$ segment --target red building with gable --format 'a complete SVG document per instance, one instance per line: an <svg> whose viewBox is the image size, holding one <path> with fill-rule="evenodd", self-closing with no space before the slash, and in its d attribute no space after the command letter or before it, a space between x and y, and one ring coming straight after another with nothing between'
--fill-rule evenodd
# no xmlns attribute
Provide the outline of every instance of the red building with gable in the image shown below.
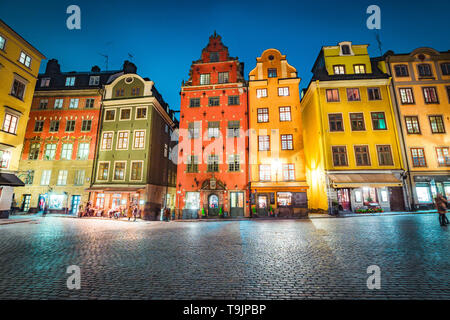
<svg viewBox="0 0 450 320"><path fill-rule="evenodd" d="M221 37L215 33L209 39L208 45L202 50L201 59L193 62L189 74L189 80L182 83L181 91L180 124L178 154L177 191L177 207L181 209L183 218L195 218L199 215L213 217L227 214L229 216L249 216L248 199L248 123L247 86L243 74L244 65L238 59L229 56L228 48L221 43Z"/></svg>

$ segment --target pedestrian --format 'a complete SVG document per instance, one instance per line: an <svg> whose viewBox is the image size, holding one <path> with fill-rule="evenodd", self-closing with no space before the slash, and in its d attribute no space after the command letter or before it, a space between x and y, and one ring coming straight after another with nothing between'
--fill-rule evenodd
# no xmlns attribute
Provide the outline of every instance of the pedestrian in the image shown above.
<svg viewBox="0 0 450 320"><path fill-rule="evenodd" d="M134 206L133 211L134 220L135 222L138 214L138 207L136 206Z"/></svg>
<svg viewBox="0 0 450 320"><path fill-rule="evenodd" d="M130 220L133 215L133 210L132 206L129 206L127 212L128 221L130 221Z"/></svg>
<svg viewBox="0 0 450 320"><path fill-rule="evenodd" d="M447 200L439 193L437 193L435 200L435 205L437 210L439 214L439 221L441 226L445 226L450 223L449 222L446 216L447 204Z"/></svg>
<svg viewBox="0 0 450 320"><path fill-rule="evenodd" d="M169 208L165 208L164 211L164 221L169 222L170 210Z"/></svg>

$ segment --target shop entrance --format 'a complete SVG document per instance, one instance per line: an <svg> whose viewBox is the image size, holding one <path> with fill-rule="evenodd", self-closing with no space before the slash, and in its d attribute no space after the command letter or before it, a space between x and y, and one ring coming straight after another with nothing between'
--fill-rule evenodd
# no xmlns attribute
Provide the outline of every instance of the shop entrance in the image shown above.
<svg viewBox="0 0 450 320"><path fill-rule="evenodd" d="M405 207L404 203L403 192L401 187L391 187L389 188L390 192L389 191L390 199L390 210L393 211L405 211Z"/></svg>
<svg viewBox="0 0 450 320"><path fill-rule="evenodd" d="M215 194L211 194L208 198L208 216L218 216L219 212L219 197Z"/></svg>
<svg viewBox="0 0 450 320"><path fill-rule="evenodd" d="M21 210L23 212L28 212L30 208L31 195L29 194L25 194L24 196L23 194L23 198Z"/></svg>
<svg viewBox="0 0 450 320"><path fill-rule="evenodd" d="M258 217L259 216L268 216L268 196L266 195L258 195L257 210Z"/></svg>
<svg viewBox="0 0 450 320"><path fill-rule="evenodd" d="M350 189L338 189L338 196L339 210L350 211L351 211L350 193Z"/></svg>
<svg viewBox="0 0 450 320"><path fill-rule="evenodd" d="M230 215L233 217L239 216L243 216L244 214L244 193L242 192L230 192Z"/></svg>
<svg viewBox="0 0 450 320"><path fill-rule="evenodd" d="M81 196L79 195L74 195L72 196L71 205L71 214L78 214L79 210L79 206L81 201Z"/></svg>
<svg viewBox="0 0 450 320"><path fill-rule="evenodd" d="M38 211L43 211L45 209L48 195L46 194L40 194L38 200Z"/></svg>

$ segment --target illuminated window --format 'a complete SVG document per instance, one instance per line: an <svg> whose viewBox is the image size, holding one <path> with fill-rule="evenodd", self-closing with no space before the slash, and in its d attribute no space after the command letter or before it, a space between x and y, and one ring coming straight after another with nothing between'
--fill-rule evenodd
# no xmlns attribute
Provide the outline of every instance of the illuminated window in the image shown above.
<svg viewBox="0 0 450 320"><path fill-rule="evenodd" d="M194 139L199 138L200 134L200 123L198 122L190 122L188 125L188 131L189 139Z"/></svg>
<svg viewBox="0 0 450 320"><path fill-rule="evenodd" d="M285 135L281 135L281 142L282 150L293 150L293 135L291 134L287 134Z"/></svg>
<svg viewBox="0 0 450 320"><path fill-rule="evenodd" d="M416 189L417 198L419 203L431 203L432 201L431 194L430 196L430 191L429 187L419 186L417 186Z"/></svg>
<svg viewBox="0 0 450 320"><path fill-rule="evenodd" d="M74 180L74 185L82 185L84 184L85 176L85 170L76 170Z"/></svg>
<svg viewBox="0 0 450 320"><path fill-rule="evenodd" d="M65 185L67 184L67 180L68 172L67 170L60 170L58 174L57 183L57 185Z"/></svg>
<svg viewBox="0 0 450 320"><path fill-rule="evenodd" d="M55 99L54 108L57 109L62 109L63 105L63 103L64 99Z"/></svg>
<svg viewBox="0 0 450 320"><path fill-rule="evenodd" d="M344 74L345 74L345 66L343 65L334 65L333 67L334 73L335 75Z"/></svg>
<svg viewBox="0 0 450 320"><path fill-rule="evenodd" d="M43 170L42 172L40 184L43 185L49 185L51 176L51 170Z"/></svg>
<svg viewBox="0 0 450 320"><path fill-rule="evenodd" d="M31 62L31 57L29 55L22 51L19 58L19 62L26 66L26 67L30 68Z"/></svg>
<svg viewBox="0 0 450 320"><path fill-rule="evenodd" d="M269 113L268 108L258 108L257 111L257 122L260 123L269 122Z"/></svg>
<svg viewBox="0 0 450 320"><path fill-rule="evenodd" d="M259 165L259 177L260 181L270 181L271 179L271 167L272 166L263 164L264 165Z"/></svg>
<svg viewBox="0 0 450 320"><path fill-rule="evenodd" d="M11 156L11 152L7 150L0 150L0 168L5 169L6 169L9 167L9 163Z"/></svg>
<svg viewBox="0 0 450 320"><path fill-rule="evenodd" d="M289 107L279 107L279 111L280 121L283 122L287 121L291 121L291 108Z"/></svg>
<svg viewBox="0 0 450 320"><path fill-rule="evenodd" d="M228 137L234 138L240 136L240 121L238 120L236 121L228 121Z"/></svg>
<svg viewBox="0 0 450 320"><path fill-rule="evenodd" d="M414 167L425 167L427 166L425 157L424 150L423 148L412 148L410 149L411 153L412 161Z"/></svg>
<svg viewBox="0 0 450 320"><path fill-rule="evenodd" d="M401 103L404 104L414 104L414 99L413 92L412 88L400 88L399 90Z"/></svg>
<svg viewBox="0 0 450 320"><path fill-rule="evenodd" d="M436 115L432 116L429 116L429 119L432 133L445 133L445 130L443 118L441 115Z"/></svg>
<svg viewBox="0 0 450 320"><path fill-rule="evenodd" d="M117 150L124 150L128 149L129 137L129 132L127 131L119 131L118 134L117 143L117 147L116 145Z"/></svg>
<svg viewBox="0 0 450 320"><path fill-rule="evenodd" d="M435 103L439 103L437 94L436 89L435 87L424 87L422 88L424 97L425 103L430 104Z"/></svg>
<svg viewBox="0 0 450 320"><path fill-rule="evenodd" d="M4 50L5 46L6 40L3 36L0 35L0 50Z"/></svg>
<svg viewBox="0 0 450 320"><path fill-rule="evenodd" d="M387 130L385 115L385 113L383 112L372 112L371 114L372 120L373 130Z"/></svg>
<svg viewBox="0 0 450 320"><path fill-rule="evenodd" d="M294 164L283 164L282 166L283 180L286 181L294 181L295 179L295 169Z"/></svg>
<svg viewBox="0 0 450 320"><path fill-rule="evenodd" d="M409 134L420 134L421 131L420 130L419 121L417 116L405 116L405 120L407 132Z"/></svg>
<svg viewBox="0 0 450 320"><path fill-rule="evenodd" d="M292 204L292 193L290 192L277 192L277 203L279 207L284 207L291 206Z"/></svg>
<svg viewBox="0 0 450 320"><path fill-rule="evenodd" d="M267 97L267 89L265 88L261 89L258 89L256 90L257 94L257 98L260 98Z"/></svg>
<svg viewBox="0 0 450 320"><path fill-rule="evenodd" d="M89 84L90 86L97 85L99 84L100 76L90 76L89 80Z"/></svg>
<svg viewBox="0 0 450 320"><path fill-rule="evenodd" d="M348 88L346 89L347 93L347 100L350 101L360 101L360 93L358 88Z"/></svg>
<svg viewBox="0 0 450 320"><path fill-rule="evenodd" d="M39 156L40 148L40 144L38 143L31 143L30 145L30 149L28 159L31 160L37 160Z"/></svg>
<svg viewBox="0 0 450 320"><path fill-rule="evenodd" d="M65 87L66 86L74 86L75 84L75 77L66 77Z"/></svg>
<svg viewBox="0 0 450 320"><path fill-rule="evenodd" d="M366 73L365 69L365 65L363 64L357 64L355 65L354 66L354 73L357 74L364 74Z"/></svg>
<svg viewBox="0 0 450 320"><path fill-rule="evenodd" d="M269 151L270 149L270 136L266 135L261 135L263 136L258 136L258 150L261 151Z"/></svg>
<svg viewBox="0 0 450 320"><path fill-rule="evenodd" d="M218 138L220 134L220 129L219 127L220 123L218 122L208 122L208 137L211 138Z"/></svg>
<svg viewBox="0 0 450 320"><path fill-rule="evenodd" d="M45 150L44 155L44 159L47 160L53 160L55 159L56 149L57 145L55 144L47 144Z"/></svg>
<svg viewBox="0 0 450 320"><path fill-rule="evenodd" d="M438 147L437 149L436 147L437 158L439 166L450 166L450 162L449 149L448 147Z"/></svg>
<svg viewBox="0 0 450 320"><path fill-rule="evenodd" d="M377 147L378 158L379 164L380 166L385 165L389 165L389 166L393 165L393 160L392 156L391 147L390 145L380 145L378 146Z"/></svg>
<svg viewBox="0 0 450 320"><path fill-rule="evenodd" d="M142 180L142 179L143 161L132 161L131 164L131 175L130 180L138 181Z"/></svg>
<svg viewBox="0 0 450 320"><path fill-rule="evenodd" d="M281 96L289 96L289 87L279 87L278 90L278 95Z"/></svg>
<svg viewBox="0 0 450 320"><path fill-rule="evenodd" d="M72 156L73 146L73 144L64 144L66 143L62 144L61 153L61 155L60 159L63 160L71 160Z"/></svg>
<svg viewBox="0 0 450 320"><path fill-rule="evenodd" d="M233 95L235 96L228 96L228 105L238 105L240 104L240 100L238 95Z"/></svg>
<svg viewBox="0 0 450 320"><path fill-rule="evenodd" d="M337 89L328 89L326 90L327 102L339 102L339 90Z"/></svg>
<svg viewBox="0 0 450 320"><path fill-rule="evenodd" d="M200 85L206 85L210 84L210 74L200 74Z"/></svg>
<svg viewBox="0 0 450 320"><path fill-rule="evenodd" d="M112 149L113 135L115 133L111 132L104 132L102 136L102 142L101 146L102 150L110 150Z"/></svg>
<svg viewBox="0 0 450 320"><path fill-rule="evenodd" d="M77 158L79 160L87 160L89 155L90 147L90 143L79 143L78 147Z"/></svg>
<svg viewBox="0 0 450 320"><path fill-rule="evenodd" d="M17 130L18 120L19 120L18 116L7 113L5 113L4 121L3 123L2 130L9 133L14 134L16 134Z"/></svg>
<svg viewBox="0 0 450 320"><path fill-rule="evenodd" d="M115 162L114 175L114 180L125 180L125 174L126 162Z"/></svg>
<svg viewBox="0 0 450 320"><path fill-rule="evenodd" d="M145 147L145 130L138 130L134 132L134 137L133 148L136 149L144 149Z"/></svg>
<svg viewBox="0 0 450 320"><path fill-rule="evenodd" d="M107 162L102 162L100 163L99 164L99 168L98 173L97 180L108 180L109 172L109 163Z"/></svg>
<svg viewBox="0 0 450 320"><path fill-rule="evenodd" d="M79 104L79 99L77 98L73 99L70 99L69 108L70 109L77 109Z"/></svg>

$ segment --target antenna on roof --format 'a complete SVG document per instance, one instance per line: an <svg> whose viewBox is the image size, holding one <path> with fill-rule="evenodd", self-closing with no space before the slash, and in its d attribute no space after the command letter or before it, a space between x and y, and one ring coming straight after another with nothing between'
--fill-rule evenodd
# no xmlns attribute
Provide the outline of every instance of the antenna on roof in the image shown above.
<svg viewBox="0 0 450 320"><path fill-rule="evenodd" d="M134 57L131 53L128 53L129 60L130 60L131 62Z"/></svg>
<svg viewBox="0 0 450 320"><path fill-rule="evenodd" d="M108 71L108 64L109 56L104 54L99 54L105 58L105 63L106 67L105 70Z"/></svg>
<svg viewBox="0 0 450 320"><path fill-rule="evenodd" d="M376 40L378 44L379 52L380 50L380 55L383 55L382 50L382 43L380 37L379 31L377 28L375 35Z"/></svg>

